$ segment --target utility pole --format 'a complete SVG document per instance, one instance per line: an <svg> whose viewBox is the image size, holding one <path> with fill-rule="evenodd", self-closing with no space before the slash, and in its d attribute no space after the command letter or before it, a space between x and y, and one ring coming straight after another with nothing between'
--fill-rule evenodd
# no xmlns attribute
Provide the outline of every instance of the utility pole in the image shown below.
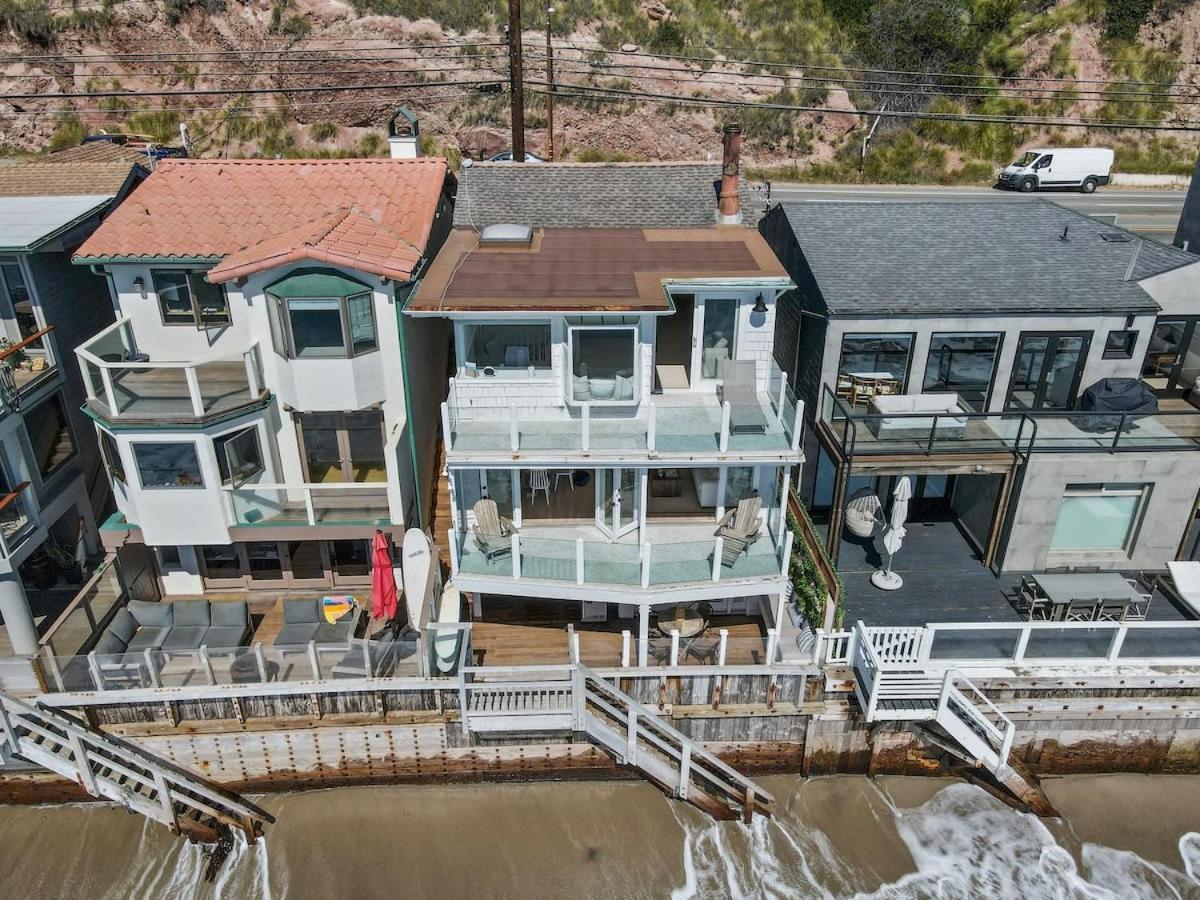
<svg viewBox="0 0 1200 900"><path fill-rule="evenodd" d="M871 125L863 139L861 149L859 169L860 182L863 180L865 172L865 161L870 143L873 138L887 107L886 101L880 108L880 113Z"/></svg>
<svg viewBox="0 0 1200 900"><path fill-rule="evenodd" d="M545 32L547 69L548 92L546 96L547 108L547 159L552 162L555 158L554 129L554 94L555 90L554 65L551 25L554 8L547 1L546 10L546 28Z"/></svg>
<svg viewBox="0 0 1200 900"><path fill-rule="evenodd" d="M510 71L510 90L512 145L512 157L514 162L525 162L523 75L522 48L521 0L508 0L509 16L508 35Z"/></svg>

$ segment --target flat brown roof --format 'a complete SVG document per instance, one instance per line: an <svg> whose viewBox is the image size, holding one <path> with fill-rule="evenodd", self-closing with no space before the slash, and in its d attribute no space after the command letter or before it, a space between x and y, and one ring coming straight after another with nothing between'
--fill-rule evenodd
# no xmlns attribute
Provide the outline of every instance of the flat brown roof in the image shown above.
<svg viewBox="0 0 1200 900"><path fill-rule="evenodd" d="M530 246L479 246L479 234L472 229L454 229L418 289L406 304L406 311L424 313L531 311L593 312L667 312L670 308L662 282L674 279L761 277L787 278L787 274L759 233L748 228L711 228L695 229L538 229Z"/></svg>

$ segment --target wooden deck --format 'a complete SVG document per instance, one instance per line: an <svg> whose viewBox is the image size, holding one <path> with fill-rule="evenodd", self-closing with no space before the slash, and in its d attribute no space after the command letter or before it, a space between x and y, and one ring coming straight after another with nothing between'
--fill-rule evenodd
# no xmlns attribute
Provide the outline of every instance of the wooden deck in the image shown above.
<svg viewBox="0 0 1200 900"><path fill-rule="evenodd" d="M115 414L124 420L169 421L187 422L196 419L184 367L111 369L114 398L118 410L110 410L103 396L88 401L91 408L109 419ZM225 414L258 402L268 394L264 389L257 396L250 393L244 361L226 360L205 363L195 367L204 417Z"/></svg>
<svg viewBox="0 0 1200 900"><path fill-rule="evenodd" d="M569 663L567 624L571 623L579 636L581 661L592 666L616 666L621 663L622 631L630 631L633 644L633 660L636 664L637 618L617 619L614 614L605 622L581 622L582 608L580 602L501 597L484 597L483 616L472 623L472 643L475 664L485 666L550 665ZM762 664L765 651L765 627L757 616L715 616L701 640L716 640L720 629L728 630L727 665ZM660 649L670 641L651 629L651 643ZM684 658L681 652L681 664L701 664L696 657Z"/></svg>

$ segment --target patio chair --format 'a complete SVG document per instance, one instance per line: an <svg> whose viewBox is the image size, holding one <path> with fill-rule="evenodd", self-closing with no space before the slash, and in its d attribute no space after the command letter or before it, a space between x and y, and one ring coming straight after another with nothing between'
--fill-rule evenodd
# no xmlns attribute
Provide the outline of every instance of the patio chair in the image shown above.
<svg viewBox="0 0 1200 900"><path fill-rule="evenodd" d="M860 403L867 405L877 392L877 381L874 379L851 376L852 381L850 402L852 407L856 406Z"/></svg>
<svg viewBox="0 0 1200 900"><path fill-rule="evenodd" d="M685 659L691 657L703 664L716 664L719 645L719 638L714 638L704 634L687 642L683 654Z"/></svg>
<svg viewBox="0 0 1200 900"><path fill-rule="evenodd" d="M1036 583L1027 576L1022 576L1017 595L1017 612L1026 615L1029 621L1049 619L1050 615L1049 605L1045 598L1041 596Z"/></svg>
<svg viewBox="0 0 1200 900"><path fill-rule="evenodd" d="M1125 615L1125 621L1143 621L1147 618L1148 612L1153 596L1153 590L1152 586L1147 592L1147 586L1143 577L1126 578L1127 583L1135 590L1139 599L1129 603Z"/></svg>
<svg viewBox="0 0 1200 900"><path fill-rule="evenodd" d="M1095 621L1102 601L1098 598L1092 599L1073 599L1066 608L1065 621Z"/></svg>
<svg viewBox="0 0 1200 900"><path fill-rule="evenodd" d="M860 538L870 538L874 532L876 525L883 522L881 501L871 489L864 487L855 492L846 506L844 520L846 529L854 536Z"/></svg>
<svg viewBox="0 0 1200 900"><path fill-rule="evenodd" d="M715 535L723 538L722 551L722 566L732 567L740 556L747 552L759 536L760 528L761 497L755 494L739 501L737 508L726 513L719 523Z"/></svg>
<svg viewBox="0 0 1200 900"><path fill-rule="evenodd" d="M477 546L488 560L512 551L512 537L517 531L510 519L500 516L495 501L489 498L481 498L473 507L475 522L473 526L473 532Z"/></svg>
<svg viewBox="0 0 1200 900"><path fill-rule="evenodd" d="M837 398L849 400L851 398L852 386L852 381L849 375L845 374L839 373L836 384L835 395Z"/></svg>
<svg viewBox="0 0 1200 900"><path fill-rule="evenodd" d="M1122 622L1126 621L1129 605L1129 601L1101 601L1097 608L1096 617L1096 621L1118 622Z"/></svg>
<svg viewBox="0 0 1200 900"><path fill-rule="evenodd" d="M720 386L721 401L730 403L730 433L736 434L747 433L764 434L767 429L767 421L759 402L756 387L757 377L755 360L732 360L724 367L724 377Z"/></svg>
<svg viewBox="0 0 1200 900"><path fill-rule="evenodd" d="M530 488L530 499L531 505L538 491L543 492L548 506L550 503L550 493L549 474L547 469L532 469L530 472L529 482Z"/></svg>

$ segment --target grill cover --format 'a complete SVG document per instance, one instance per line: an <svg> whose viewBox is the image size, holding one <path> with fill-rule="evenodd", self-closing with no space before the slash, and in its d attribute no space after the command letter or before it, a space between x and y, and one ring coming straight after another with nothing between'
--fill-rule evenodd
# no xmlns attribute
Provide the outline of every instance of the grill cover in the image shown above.
<svg viewBox="0 0 1200 900"><path fill-rule="evenodd" d="M1104 378L1084 390L1076 405L1076 412L1099 413L1116 413L1110 416L1094 415L1073 417L1075 425L1082 430L1093 432L1115 431L1120 425L1124 414L1125 430L1129 430L1138 419L1158 412L1157 398L1151 389L1140 380L1133 378Z"/></svg>

